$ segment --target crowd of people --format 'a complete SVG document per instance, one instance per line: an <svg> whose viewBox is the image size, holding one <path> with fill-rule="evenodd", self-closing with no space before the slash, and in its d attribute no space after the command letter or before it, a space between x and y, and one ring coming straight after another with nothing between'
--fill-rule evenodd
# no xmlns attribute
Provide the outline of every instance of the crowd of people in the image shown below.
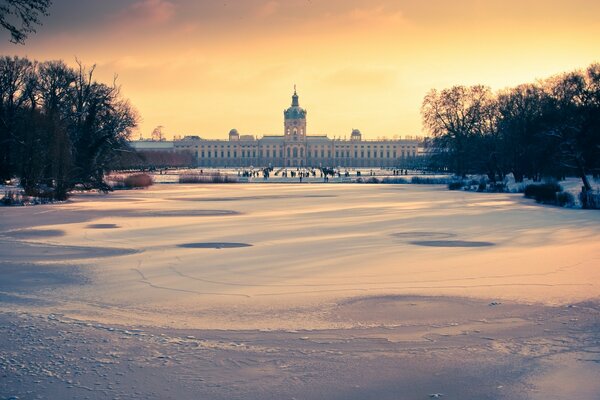
<svg viewBox="0 0 600 400"><path fill-rule="evenodd" d="M270 167L258 168L251 167L247 169L241 169L237 171L238 177L253 178L258 178L262 176L265 181L269 179L272 175L276 177L297 179L301 183L308 178L319 178L328 183L330 178L351 178L351 172L347 169L342 170L341 168L324 167L314 168L298 167L294 169L288 168L281 168L275 171L273 167L269 166ZM395 168L393 169L385 169L384 174L389 174L389 170L395 176L408 175L408 169L401 169ZM365 171L356 170L352 173L357 177L361 177ZM374 176L382 174L371 169L368 176Z"/></svg>

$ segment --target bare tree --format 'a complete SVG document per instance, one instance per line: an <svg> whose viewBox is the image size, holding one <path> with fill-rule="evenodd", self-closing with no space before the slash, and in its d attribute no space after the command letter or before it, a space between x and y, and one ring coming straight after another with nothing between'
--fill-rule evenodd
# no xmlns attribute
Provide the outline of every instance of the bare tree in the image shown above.
<svg viewBox="0 0 600 400"><path fill-rule="evenodd" d="M559 159L563 166L576 172L582 181L584 191L592 190L587 175L590 171L598 167L600 156L600 64L592 64L586 71L576 71L551 78L546 81L545 88L551 100L551 105L548 111L548 134L559 142Z"/></svg>
<svg viewBox="0 0 600 400"><path fill-rule="evenodd" d="M137 123L137 114L128 101L121 97L119 87L114 84L110 86L94 81L93 76L94 68L86 68L79 63L79 69L73 69L61 61L38 63L21 58L2 57L0 61L0 178L7 179L18 177L27 194L35 195L39 193L59 199L65 199L69 191L78 186L103 190L111 190L104 182L104 175L120 152L129 150L128 139Z"/></svg>
<svg viewBox="0 0 600 400"><path fill-rule="evenodd" d="M163 131L164 127L162 126L156 126L158 127L154 128L151 134L151 139L154 141L162 141L164 140L164 136Z"/></svg>
<svg viewBox="0 0 600 400"><path fill-rule="evenodd" d="M129 146L127 142L133 129L137 124L138 115L128 102L120 98L120 89L115 83L111 86L95 82L93 78L95 67L87 68L78 62L79 67L76 75L71 102L73 109L70 125L70 137L73 142L74 163L72 181L74 183L103 190L111 190L103 181L107 166L115 156L115 152Z"/></svg>
<svg viewBox="0 0 600 400"><path fill-rule="evenodd" d="M544 108L546 97L542 87L537 84L525 84L512 88L503 90L498 95L496 100L499 114L498 127L502 147L501 152L508 169L513 173L516 182L522 182L525 176L538 180L548 161L544 156L545 148L543 137L544 129L543 124Z"/></svg>
<svg viewBox="0 0 600 400"><path fill-rule="evenodd" d="M477 85L472 87L456 86L439 92L435 90L430 91L424 99L421 111L424 125L443 148L447 150L454 163L453 169L456 174L463 176L467 173L469 157L473 156L469 152L470 138L483 133L487 129L489 120L485 116L489 114L489 108L492 104L492 96L491 91L488 87Z"/></svg>
<svg viewBox="0 0 600 400"><path fill-rule="evenodd" d="M23 44L30 33L36 33L35 26L41 24L40 16L48 16L48 10L52 3L52 0L0 0L0 25L10 33L12 42L16 44Z"/></svg>
<svg viewBox="0 0 600 400"><path fill-rule="evenodd" d="M11 178L11 172L14 168L16 151L20 141L18 131L22 108L30 98L31 86L31 78L35 65L28 60L16 57L2 57L0 60L0 180L6 180Z"/></svg>

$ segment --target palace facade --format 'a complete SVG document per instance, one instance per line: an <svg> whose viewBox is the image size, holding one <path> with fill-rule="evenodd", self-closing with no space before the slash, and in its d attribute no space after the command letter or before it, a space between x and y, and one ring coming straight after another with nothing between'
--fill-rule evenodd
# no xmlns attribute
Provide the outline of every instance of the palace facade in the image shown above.
<svg viewBox="0 0 600 400"><path fill-rule="evenodd" d="M399 167L404 161L419 156L420 142L417 140L363 140L360 130L354 129L351 133L350 140L331 139L324 135L307 135L307 111L299 106L299 95L294 90L291 106L284 110L284 134L256 138L251 135L240 135L236 129L230 130L228 140L217 140L205 139L195 136L188 136L178 140L157 142L140 140L132 142L133 147L141 151L163 151L192 152L199 167L260 167L264 166L287 167Z"/></svg>

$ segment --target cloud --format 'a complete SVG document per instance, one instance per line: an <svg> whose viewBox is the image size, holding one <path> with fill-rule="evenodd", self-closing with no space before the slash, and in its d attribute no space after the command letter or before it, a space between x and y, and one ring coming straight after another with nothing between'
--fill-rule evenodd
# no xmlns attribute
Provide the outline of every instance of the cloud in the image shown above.
<svg viewBox="0 0 600 400"><path fill-rule="evenodd" d="M402 12L397 10L389 9L381 5L369 8L354 8L349 10L342 14L340 19L356 22L369 23L379 23L383 22L390 23L404 23L406 20Z"/></svg>
<svg viewBox="0 0 600 400"><path fill-rule="evenodd" d="M277 1L271 0L259 5L259 6L256 11L256 16L260 18L264 18L269 17L275 14L276 14L280 7L280 3Z"/></svg>
<svg viewBox="0 0 600 400"><path fill-rule="evenodd" d="M139 23L151 25L162 24L170 21L175 16L175 5L171 2L167 0L139 0L131 5L121 12L119 16L122 22L134 23L139 24Z"/></svg>
<svg viewBox="0 0 600 400"><path fill-rule="evenodd" d="M324 83L335 86L342 87L380 88L394 86L397 79L397 74L396 70L389 68L358 68L352 67L335 71L324 78Z"/></svg>

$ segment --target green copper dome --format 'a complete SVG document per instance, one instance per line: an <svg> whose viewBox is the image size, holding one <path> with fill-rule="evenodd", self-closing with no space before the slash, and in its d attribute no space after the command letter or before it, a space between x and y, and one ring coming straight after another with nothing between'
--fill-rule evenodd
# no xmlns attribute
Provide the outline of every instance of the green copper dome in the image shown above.
<svg viewBox="0 0 600 400"><path fill-rule="evenodd" d="M307 111L299 106L299 98L295 89L292 98L292 103L290 107L284 111L284 119L305 119Z"/></svg>

